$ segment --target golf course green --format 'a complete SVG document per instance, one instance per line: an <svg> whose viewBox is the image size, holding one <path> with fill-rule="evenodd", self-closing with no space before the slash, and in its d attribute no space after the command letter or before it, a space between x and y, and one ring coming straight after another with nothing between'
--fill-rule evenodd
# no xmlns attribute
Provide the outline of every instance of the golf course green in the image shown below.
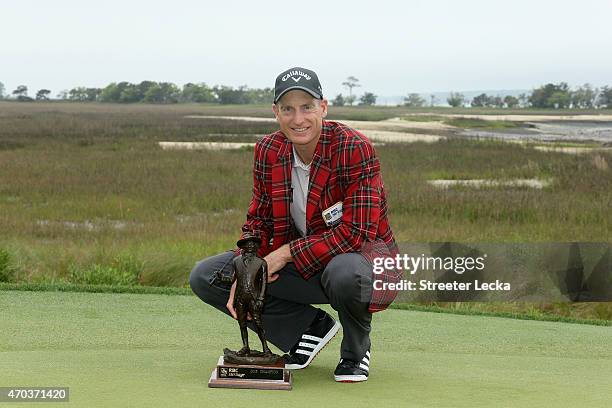
<svg viewBox="0 0 612 408"><path fill-rule="evenodd" d="M371 374L367 383L343 384L333 382L333 371L339 359L340 334L325 348L309 368L294 372L294 391L274 391L210 389L206 383L224 346L235 348L240 345L239 330L236 323L192 296L176 295L0 291L0 387L51 386L70 387L70 403L51 403L50 406L91 407L355 407L375 406L406 407L546 407L612 407L612 327L396 310L374 314ZM37 403L0 403L0 406L41 406Z"/></svg>

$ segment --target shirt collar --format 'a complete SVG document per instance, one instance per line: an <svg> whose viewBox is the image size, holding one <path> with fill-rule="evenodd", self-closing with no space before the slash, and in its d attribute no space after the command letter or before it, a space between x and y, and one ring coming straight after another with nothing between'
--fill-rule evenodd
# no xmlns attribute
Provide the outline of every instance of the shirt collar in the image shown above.
<svg viewBox="0 0 612 408"><path fill-rule="evenodd" d="M293 147L292 162L293 166L300 168L304 170L310 170L310 164L305 164L300 158L296 151L295 146L291 146Z"/></svg>

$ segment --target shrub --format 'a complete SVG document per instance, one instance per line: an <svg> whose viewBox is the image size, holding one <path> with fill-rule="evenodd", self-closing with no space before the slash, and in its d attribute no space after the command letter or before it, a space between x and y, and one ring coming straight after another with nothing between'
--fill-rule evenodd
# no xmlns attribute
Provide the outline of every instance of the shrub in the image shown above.
<svg viewBox="0 0 612 408"><path fill-rule="evenodd" d="M9 282L13 280L15 270L11 264L10 254L4 248L0 248L0 282Z"/></svg>
<svg viewBox="0 0 612 408"><path fill-rule="evenodd" d="M138 283L138 275L133 272L135 271L128 269L121 269L117 267L97 264L89 265L84 267L80 267L77 265L73 264L69 266L69 278L70 282L80 284L93 284L116 285L134 285Z"/></svg>

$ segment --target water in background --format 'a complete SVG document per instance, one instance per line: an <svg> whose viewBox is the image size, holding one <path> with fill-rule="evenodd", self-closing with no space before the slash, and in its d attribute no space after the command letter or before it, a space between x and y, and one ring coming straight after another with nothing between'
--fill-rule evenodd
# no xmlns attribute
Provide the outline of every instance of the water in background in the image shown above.
<svg viewBox="0 0 612 408"><path fill-rule="evenodd" d="M612 144L612 122L552 122L540 123L531 123L534 128L524 128L495 131L485 130L466 130L461 133L462 136L495 138L513 140L548 140L571 141L594 141Z"/></svg>

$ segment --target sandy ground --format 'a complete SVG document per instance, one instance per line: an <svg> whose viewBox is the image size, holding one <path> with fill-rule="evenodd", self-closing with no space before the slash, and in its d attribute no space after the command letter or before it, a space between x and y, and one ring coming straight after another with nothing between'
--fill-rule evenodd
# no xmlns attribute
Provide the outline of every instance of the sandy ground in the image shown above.
<svg viewBox="0 0 612 408"><path fill-rule="evenodd" d="M358 130L390 130L415 129L440 130L449 130L456 129L455 127L447 125L437 121L426 122L410 121L404 120L400 118L392 118L387 120L377 121L363 121L343 120L339 121Z"/></svg>
<svg viewBox="0 0 612 408"><path fill-rule="evenodd" d="M612 121L612 115L608 115L604 114L600 115L487 115L465 114L432 114L436 116L456 118L466 118L488 120L502 120L528 122L555 121L596 121L607 122ZM407 116L431 116L431 113L418 113L406 115Z"/></svg>
<svg viewBox="0 0 612 408"><path fill-rule="evenodd" d="M61 221L41 220L36 221L36 225L40 227L57 227L59 226L68 229L81 229L89 231L96 231L105 228L120 230L124 229L132 225L136 225L136 223L132 223L116 220L90 221L92 220L78 221Z"/></svg>
<svg viewBox="0 0 612 408"><path fill-rule="evenodd" d="M537 150L550 152L554 152L570 154L582 154L594 152L612 152L612 148L607 148L585 147L567 147L545 146L534 146L533 148Z"/></svg>
<svg viewBox="0 0 612 408"><path fill-rule="evenodd" d="M454 118L466 118L488 120L498 120L521 121L531 122L552 121L591 121L612 122L612 115L607 114L595 115L493 115L462 114L415 113L404 116L436 116ZM362 127L365 129L382 126L397 126L405 128L444 129L452 129L453 127L436 121L428 122L407 121L400 118L393 118L381 121L359 121L343 120L342 122L350 126L358 128ZM270 118L235 116L216 116L194 115L189 115L184 118L205 118L220 119L239 120L257 122L276 122L275 118Z"/></svg>
<svg viewBox="0 0 612 408"><path fill-rule="evenodd" d="M443 136L412 133L398 132L375 130L370 130L366 132L366 136L372 141L394 143L400 143L425 142L432 143L446 138Z"/></svg>
<svg viewBox="0 0 612 408"><path fill-rule="evenodd" d="M379 121L366 121L342 120L343 123L362 132L373 141L387 143L435 142L454 134L483 138L495 138L510 141L514 139L527 141L540 140L576 140L610 142L612 128L606 122L612 122L612 115L473 115L441 114L434 116L472 118L488 120L502 120L535 122L535 127L523 130L519 129L509 132L501 132L483 129L462 129L444 124L439 121L411 121L400 118L395 118ZM272 118L226 116L210 116L190 115L185 118L209 118L274 123L276 119ZM583 151L568 149L563 153L575 153ZM429 114L414 114L406 116L432 116ZM584 121L599 122L587 126ZM544 123L553 120L557 123ZM228 145L220 148L233 148ZM214 148L211 144L210 149Z"/></svg>
<svg viewBox="0 0 612 408"><path fill-rule="evenodd" d="M387 120L377 121L366 121L344 120L339 121L358 130L386 130L390 131L400 129L420 129L441 130L454 129L456 128L436 121L430 122L415 122L403 120L400 118L392 118ZM215 116L193 115L189 115L184 118L197 119L223 119L256 122L274 123L277 121L273 118L226 116Z"/></svg>
<svg viewBox="0 0 612 408"><path fill-rule="evenodd" d="M451 130L456 128L437 122L412 122L403 120L399 118L393 118L388 120L378 121L361 121L343 120L341 122L366 134L369 139L373 141L386 142L415 142L419 141L434 142L444 138L444 136L418 133L419 129L428 130ZM221 119L257 122L267 122L272 123L277 121L273 118L245 117L225 116L211 116L189 115L184 118ZM408 130L415 130L416 132L408 132Z"/></svg>
<svg viewBox="0 0 612 408"><path fill-rule="evenodd" d="M550 185L552 180L528 179L498 180L484 179L458 180L446 180L440 179L438 180L428 180L428 183L433 186L441 188L447 188L455 186L465 186L478 188L483 187L495 187L499 186L508 187L527 187L541 189Z"/></svg>
<svg viewBox="0 0 612 408"><path fill-rule="evenodd" d="M159 142L159 146L164 150L231 150L240 149L246 147L254 147L255 143L226 142L225 142Z"/></svg>
<svg viewBox="0 0 612 408"><path fill-rule="evenodd" d="M272 118L251 117L241 116L225 116L203 115L188 115L183 118L194 119L220 119L235 120L255 122L276 122L276 119Z"/></svg>

